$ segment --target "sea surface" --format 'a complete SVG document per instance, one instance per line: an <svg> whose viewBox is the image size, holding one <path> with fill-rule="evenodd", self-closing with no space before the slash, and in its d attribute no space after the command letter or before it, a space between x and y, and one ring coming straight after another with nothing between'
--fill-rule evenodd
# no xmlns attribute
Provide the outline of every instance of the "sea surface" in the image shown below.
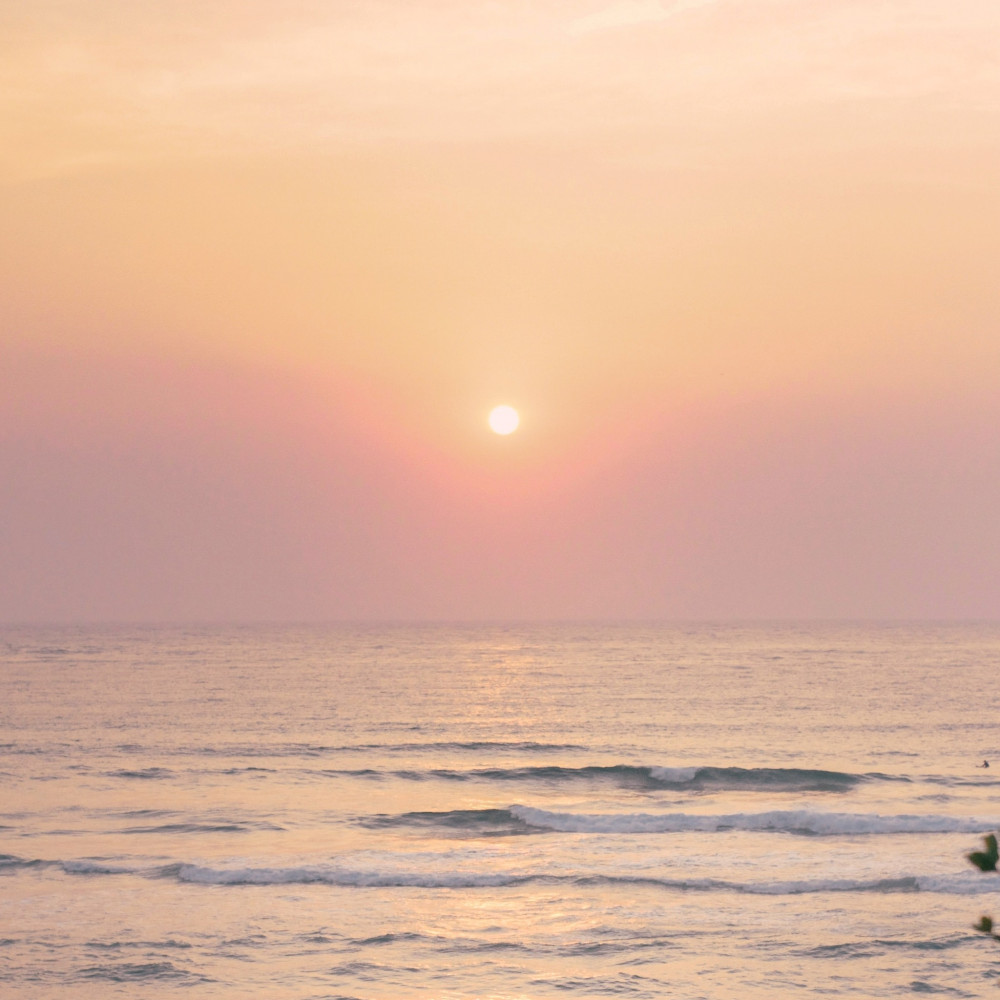
<svg viewBox="0 0 1000 1000"><path fill-rule="evenodd" d="M1000 997L1000 944L972 929L982 913L1000 917L1000 875L977 872L964 857L1000 826L1000 624L671 625L1 628L0 646L0 996L22 998L188 997L283 1000L629 998Z"/></svg>

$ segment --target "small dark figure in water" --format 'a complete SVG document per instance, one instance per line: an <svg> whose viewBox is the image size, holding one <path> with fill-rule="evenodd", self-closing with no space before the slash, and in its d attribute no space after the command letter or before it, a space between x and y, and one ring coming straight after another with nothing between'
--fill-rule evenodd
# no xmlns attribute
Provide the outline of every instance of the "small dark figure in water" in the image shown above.
<svg viewBox="0 0 1000 1000"><path fill-rule="evenodd" d="M989 764L988 760L984 760L982 764L981 765L977 765L977 767L985 768L989 768Z"/></svg>

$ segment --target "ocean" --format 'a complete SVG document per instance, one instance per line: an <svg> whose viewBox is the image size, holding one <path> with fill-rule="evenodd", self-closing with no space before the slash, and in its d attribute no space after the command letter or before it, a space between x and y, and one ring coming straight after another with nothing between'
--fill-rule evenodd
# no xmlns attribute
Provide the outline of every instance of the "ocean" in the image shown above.
<svg viewBox="0 0 1000 1000"><path fill-rule="evenodd" d="M0 648L0 996L23 998L183 997L284 1000L631 998L979 997L1000 995L1000 944L972 929L982 914L1000 915L1000 875L977 872L964 857L1000 826L1000 624L814 624L1 628Z"/></svg>

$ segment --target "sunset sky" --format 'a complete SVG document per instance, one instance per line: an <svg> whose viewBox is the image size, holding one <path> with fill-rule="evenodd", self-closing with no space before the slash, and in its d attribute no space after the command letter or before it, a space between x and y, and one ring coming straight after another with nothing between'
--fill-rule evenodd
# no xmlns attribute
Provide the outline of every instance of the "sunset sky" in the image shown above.
<svg viewBox="0 0 1000 1000"><path fill-rule="evenodd" d="M996 0L493 0L200 0L0 0L0 621L147 621L793 618L972 618L1000 616L1000 13ZM486 417L501 402L521 412L516 433L493 435Z"/></svg>

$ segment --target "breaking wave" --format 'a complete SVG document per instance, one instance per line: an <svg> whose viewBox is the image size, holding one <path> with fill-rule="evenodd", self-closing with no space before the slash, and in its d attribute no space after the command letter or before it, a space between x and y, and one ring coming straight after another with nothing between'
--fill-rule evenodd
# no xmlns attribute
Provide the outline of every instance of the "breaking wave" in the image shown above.
<svg viewBox="0 0 1000 1000"><path fill-rule="evenodd" d="M754 813L714 814L676 813L562 813L514 804L508 809L456 810L437 812L415 812L359 818L358 824L369 827L414 827L470 835L495 836L540 833L623 834L654 834L741 831L823 836L948 833L980 834L998 829L1000 819L962 818L934 815L890 815L830 812L810 810L776 810Z"/></svg>
<svg viewBox="0 0 1000 1000"><path fill-rule="evenodd" d="M653 833L745 831L825 836L897 834L910 833L983 833L996 829L1000 822L996 819L957 818L937 815L888 815L857 813L839 813L809 810L775 810L756 813L738 813L721 815L680 813L648 814L641 813L593 814L558 813L516 804L509 809L512 815L530 827L548 831L580 833Z"/></svg>
<svg viewBox="0 0 1000 1000"><path fill-rule="evenodd" d="M973 872L948 875L906 875L876 879L822 878L787 881L742 882L725 879L642 876L625 876L589 873L546 875L511 872L395 870L359 869L336 865L220 868L176 862L159 868L133 872L144 877L172 879L182 883L209 886L277 886L318 884L341 888L469 889L514 887L535 884L645 888L687 893L707 893L724 892L767 896L857 892L891 894L927 892L936 894L971 895L994 893L997 887Z"/></svg>
<svg viewBox="0 0 1000 1000"><path fill-rule="evenodd" d="M323 865L282 868L218 868L178 863L158 870L158 877L172 877L181 882L213 886L260 886L306 884L321 884L345 888L388 888L471 889L564 884L581 886L642 887L674 892L697 893L730 892L753 895L798 895L818 893L865 892L888 894L928 892L937 894L972 895L994 893L996 889L991 880L983 880L976 872L964 872L951 875L907 875L877 879L839 879L823 878L788 881L743 882L708 878L661 878L653 876L623 876L600 874L573 874L545 875L508 872L375 870Z"/></svg>
<svg viewBox="0 0 1000 1000"><path fill-rule="evenodd" d="M530 885L639 888L679 893L732 893L769 896L790 896L821 893L924 893L971 896L996 893L996 881L973 871L929 875L903 874L880 878L814 878L810 879L744 881L706 877L661 877L655 874L623 875L584 871L553 874L518 871L454 870L439 866L429 871L422 863L414 867L387 856L381 866L330 863L284 867L258 866L218 867L181 862L149 867L141 867L90 859L53 861L13 859L23 868L56 868L68 874L101 877L130 875L138 878L171 880L186 884L220 887L252 886L323 885L340 888L463 889L503 888ZM184 948L188 945L173 941L156 946ZM113 942L101 948L117 948L120 944Z"/></svg>
<svg viewBox="0 0 1000 1000"><path fill-rule="evenodd" d="M403 827L414 827L474 836L502 836L521 835L541 832L541 830L518 816L513 809L489 809L434 811L417 811L394 815L377 815L359 818L359 825L373 829Z"/></svg>
<svg viewBox="0 0 1000 1000"><path fill-rule="evenodd" d="M833 771L789 768L691 767L668 767L625 765L596 765L569 767L552 765L505 768L485 768L462 771L446 769L381 771L368 768L324 772L330 775L380 779L388 777L418 781L426 780L566 783L575 782L608 782L620 787L637 790L712 791L823 792L848 792L862 782L873 780L909 780L878 774L853 774Z"/></svg>

